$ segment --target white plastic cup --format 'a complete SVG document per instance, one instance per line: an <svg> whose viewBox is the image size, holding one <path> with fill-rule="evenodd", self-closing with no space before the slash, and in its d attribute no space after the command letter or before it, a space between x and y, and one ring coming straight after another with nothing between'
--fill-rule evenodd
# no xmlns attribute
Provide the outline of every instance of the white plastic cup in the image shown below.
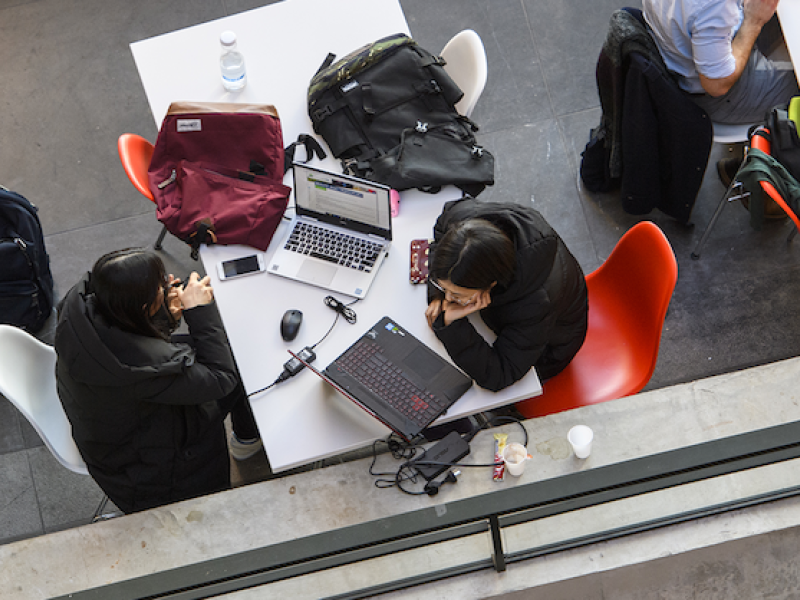
<svg viewBox="0 0 800 600"><path fill-rule="evenodd" d="M582 459L586 458L590 455L593 441L593 431L588 426L582 425L576 425L569 430L567 438L571 445L576 457Z"/></svg>
<svg viewBox="0 0 800 600"><path fill-rule="evenodd" d="M522 444L516 443L507 444L503 452L503 457L507 472L513 476L518 477L524 472L525 464L529 457L528 456L527 450Z"/></svg>

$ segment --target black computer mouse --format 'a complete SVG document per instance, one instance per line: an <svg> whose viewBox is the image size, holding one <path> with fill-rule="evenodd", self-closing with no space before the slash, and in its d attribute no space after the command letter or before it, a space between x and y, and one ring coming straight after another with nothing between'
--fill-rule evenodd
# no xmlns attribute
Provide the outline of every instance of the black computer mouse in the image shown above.
<svg viewBox="0 0 800 600"><path fill-rule="evenodd" d="M286 341L291 341L295 339L298 333L302 321L303 315L301 311L294 309L290 309L285 312L281 320L280 329L282 338Z"/></svg>

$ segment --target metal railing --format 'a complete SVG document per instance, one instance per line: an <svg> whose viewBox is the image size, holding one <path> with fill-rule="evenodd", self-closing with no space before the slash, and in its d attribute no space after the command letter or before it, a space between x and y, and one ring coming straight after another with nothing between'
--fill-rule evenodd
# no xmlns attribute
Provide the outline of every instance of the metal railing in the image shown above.
<svg viewBox="0 0 800 600"><path fill-rule="evenodd" d="M114 598L164 598L177 599L206 598L309 575L398 553L481 534L490 536L491 552L481 559L440 569L423 572L329 597L339 599L365 597L485 569L505 570L511 563L730 510L800 494L800 486L777 489L751 497L737 499L695 509L511 552L504 548L503 529L615 501L759 467L800 457L800 422L794 422L572 474L508 488L374 521L335 530L63 596L79 600Z"/></svg>

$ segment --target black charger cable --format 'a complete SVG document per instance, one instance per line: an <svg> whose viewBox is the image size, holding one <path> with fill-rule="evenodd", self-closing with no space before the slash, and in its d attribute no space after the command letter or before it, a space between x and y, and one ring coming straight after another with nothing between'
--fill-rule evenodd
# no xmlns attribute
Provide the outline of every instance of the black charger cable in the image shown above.
<svg viewBox="0 0 800 600"><path fill-rule="evenodd" d="M267 386L248 394L248 398L261 393L293 377L305 368L305 363L311 363L317 358L314 349L327 338L334 328L340 316L344 317L348 322L352 324L356 322L356 313L349 307L359 301L358 298L348 304L344 304L331 296L325 296L324 303L334 310L337 314L333 322L321 339L311 346L307 346L290 359L284 363L282 372L277 379Z"/></svg>
<svg viewBox="0 0 800 600"><path fill-rule="evenodd" d="M424 459L428 451L420 444L410 444L392 434L386 440L377 440L373 445L373 455L369 470L370 474L378 478L374 483L377 488L396 487L408 495L426 495L433 496L438 494L440 487L447 483L456 483L461 472L452 467L471 468L490 467L494 468L504 463L501 462L468 464L455 462L443 462ZM377 455L377 446L378 442L385 442L392 455L396 459L404 461L395 472L379 473L374 471ZM492 425L503 423L516 423L522 428L524 436L524 447L528 446L529 439L527 430L521 420L512 416L498 415L487 420L485 424L477 427L462 436L463 440L468 443L481 431ZM423 476L414 466L441 466L446 467L447 474L441 479L430 479L420 492L404 488L404 483L416 484ZM416 459L417 449L422 449L422 455ZM392 479L384 479L380 477L392 477Z"/></svg>
<svg viewBox="0 0 800 600"><path fill-rule="evenodd" d="M339 314L343 316L346 321L351 324L355 324L357 320L357 314L348 305L344 304L332 296L328 295L324 300L325 304ZM358 299L356 299L352 304L358 301Z"/></svg>
<svg viewBox="0 0 800 600"><path fill-rule="evenodd" d="M437 495L441 486L447 483L457 483L457 479L461 472L459 471L454 471L450 470L444 478L440 480L431 481L426 484L423 491L429 496L433 496Z"/></svg>

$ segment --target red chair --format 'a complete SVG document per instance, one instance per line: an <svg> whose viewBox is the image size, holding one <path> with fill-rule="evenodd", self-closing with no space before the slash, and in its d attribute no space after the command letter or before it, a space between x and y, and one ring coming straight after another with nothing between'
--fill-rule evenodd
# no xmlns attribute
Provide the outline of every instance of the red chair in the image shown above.
<svg viewBox="0 0 800 600"><path fill-rule="evenodd" d="M765 181L760 181L763 191L780 206L793 222L795 226L790 233L787 241L791 241L800 229L800 220L793 210L791 209L773 185L769 182ZM753 135L751 139L751 147L759 150L769 155L771 154L771 145L769 140L760 135ZM764 131L769 134L769 130L765 128Z"/></svg>
<svg viewBox="0 0 800 600"><path fill-rule="evenodd" d="M606 261L595 271L586 277L589 307L587 336L582 347L564 371L543 383L543 395L517 403L516 408L528 419L619 398L639 392L648 382L655 368L664 319L677 279L677 263L671 246L662 231L652 222L640 222L624 234Z"/></svg>
<svg viewBox="0 0 800 600"><path fill-rule="evenodd" d="M734 178L720 201L713 215L691 255L692 259L698 260L703 247L722 211L726 204L735 200L741 200L751 193L745 191L741 183ZM793 222L795 226L788 235L787 242L790 242L800 229L800 219L781 196L777 190L770 182L760 181L763 191L780 206ZM750 147L757 149L767 154L771 154L771 145L769 140L760 135L754 133L750 139ZM769 133L768 128L763 128L764 132Z"/></svg>
<svg viewBox="0 0 800 600"><path fill-rule="evenodd" d="M134 186L139 192L155 204L155 199L149 187L148 176L148 170L152 157L154 146L141 136L134 134L127 133L121 135L118 140L118 151L122 165L127 175ZM164 225L154 246L155 250L160 250L167 230Z"/></svg>

